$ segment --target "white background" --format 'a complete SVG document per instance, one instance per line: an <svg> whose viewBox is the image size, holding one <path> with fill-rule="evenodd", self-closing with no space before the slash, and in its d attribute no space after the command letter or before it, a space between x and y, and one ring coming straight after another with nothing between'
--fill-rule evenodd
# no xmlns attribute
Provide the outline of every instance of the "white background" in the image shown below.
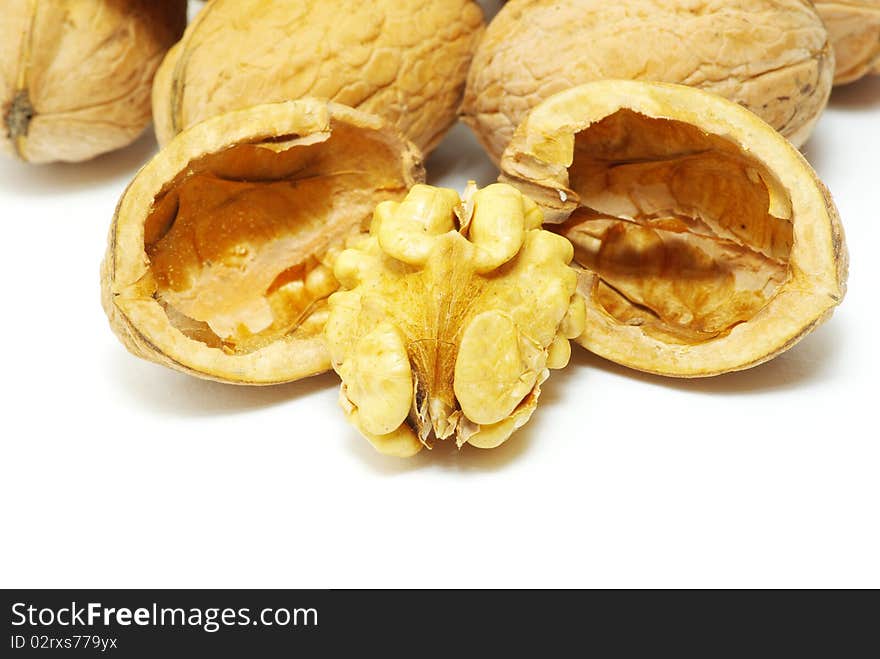
<svg viewBox="0 0 880 659"><path fill-rule="evenodd" d="M836 197L845 225L852 260L849 293L834 317L790 352L752 371L699 381L678 381L634 373L576 349L570 368L551 376L532 422L496 451L434 449L406 462L380 456L348 426L337 406L337 378L332 374L273 388L244 388L205 382L138 359L127 353L111 333L99 303L99 266L114 205L128 180L157 147L149 134L127 149L82 165L28 166L5 160L0 165L3 383L0 470L0 587L39 587L682 586L880 586L880 433L877 429L880 256L877 209L880 187L880 77L838 89L805 152ZM461 188L468 176L488 185L496 174L465 128L458 127L428 163L432 182Z"/></svg>

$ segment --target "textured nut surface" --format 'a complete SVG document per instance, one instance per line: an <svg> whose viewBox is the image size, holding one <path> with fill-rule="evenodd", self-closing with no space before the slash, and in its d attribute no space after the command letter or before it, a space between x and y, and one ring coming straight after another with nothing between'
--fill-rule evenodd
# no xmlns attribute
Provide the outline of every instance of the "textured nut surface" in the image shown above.
<svg viewBox="0 0 880 659"><path fill-rule="evenodd" d="M626 81L605 81L585 84L554 96L535 108L518 129L502 161L502 178L528 193L575 247L575 262L581 269L579 288L587 303L586 331L577 340L591 351L627 366L659 374L688 377L711 375L746 368L770 359L794 344L830 315L845 294L847 253L836 207L809 165L790 143L751 112L716 95L680 85Z"/></svg>
<svg viewBox="0 0 880 659"><path fill-rule="evenodd" d="M243 384L267 384L292 380L330 369L321 336L327 311L326 299L337 287L331 263L350 237L367 229L373 208L382 200L399 199L424 176L418 150L378 117L311 98L229 113L194 126L170 142L137 175L124 194L115 213L102 270L102 300L114 331L134 354L201 377Z"/></svg>
<svg viewBox="0 0 880 659"><path fill-rule="evenodd" d="M621 0L612 3L605 0L511 0L492 21L473 61L462 111L464 121L469 124L494 160L498 161L518 124L532 107L554 94L579 84L601 79L634 79L686 84L712 91L749 108L799 146L805 142L828 100L834 68L833 55L823 24L808 0Z"/></svg>
<svg viewBox="0 0 880 659"><path fill-rule="evenodd" d="M180 37L186 22L186 0L4 0L0 18L0 113L3 119L0 141L2 150L29 162L80 161L126 145L135 139L150 122L150 93L153 76L165 52Z"/></svg>
<svg viewBox="0 0 880 659"><path fill-rule="evenodd" d="M842 84L854 81L867 74L880 74L880 0L816 0L815 5L829 32L836 55L835 84Z"/></svg>
<svg viewBox="0 0 880 659"><path fill-rule="evenodd" d="M568 340L582 333L585 314L583 302L575 292L578 275L568 265L573 255L570 242L541 228L542 215L537 206L510 186L497 184L478 191L469 186L463 202L455 191L420 185L414 187L402 203L386 202L377 206L369 234L339 255L333 271L342 288L330 297L325 335L334 368L342 378L341 403L350 420L382 453L411 456L433 440L455 436L458 447L466 443L483 448L497 447L530 418L549 368L563 368L568 362Z"/></svg>
<svg viewBox="0 0 880 659"><path fill-rule="evenodd" d="M397 127L425 152L431 149L454 122L472 55L483 30L482 12L474 0L378 0L370 2L349 2L342 0L215 0L205 6L163 63L154 86L154 109L157 135L161 144L186 127L211 116L262 102L275 102L307 96L324 98L382 116Z"/></svg>

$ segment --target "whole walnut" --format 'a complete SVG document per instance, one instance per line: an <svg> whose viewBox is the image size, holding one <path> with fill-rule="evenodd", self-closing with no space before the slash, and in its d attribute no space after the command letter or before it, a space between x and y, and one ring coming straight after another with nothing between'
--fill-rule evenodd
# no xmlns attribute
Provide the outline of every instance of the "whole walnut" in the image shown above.
<svg viewBox="0 0 880 659"><path fill-rule="evenodd" d="M834 57L827 31L809 0L616 0L510 0L491 23L476 54L470 72L462 111L464 121L469 124L494 160L499 161L517 126L531 108L557 92L598 79L634 79L684 84L715 92L750 109L799 146L805 142L826 104L832 84Z"/></svg>
<svg viewBox="0 0 880 659"><path fill-rule="evenodd" d="M81 161L124 146L133 141L151 121L150 92L153 76L165 52L182 35L186 22L186 0L5 0L0 17L0 111L3 123L0 138L0 149L28 162Z"/></svg>
<svg viewBox="0 0 880 659"><path fill-rule="evenodd" d="M842 84L854 81L869 73L880 74L880 0L849 0L845 2L824 0L816 0L815 5L829 32L835 51L836 59L835 84Z"/></svg>
<svg viewBox="0 0 880 659"><path fill-rule="evenodd" d="M215 115L257 104L312 97L344 104L385 118L425 152L434 147L456 119L470 61L483 30L483 13L474 0L375 0L363 3L340 0L214 0L205 6L163 62L154 84L153 101L157 136L161 144L195 123Z"/></svg>

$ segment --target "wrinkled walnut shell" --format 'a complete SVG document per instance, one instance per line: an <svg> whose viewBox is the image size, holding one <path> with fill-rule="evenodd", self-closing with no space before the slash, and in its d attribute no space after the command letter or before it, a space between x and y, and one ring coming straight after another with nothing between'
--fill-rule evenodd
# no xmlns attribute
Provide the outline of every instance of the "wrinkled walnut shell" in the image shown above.
<svg viewBox="0 0 880 659"><path fill-rule="evenodd" d="M533 110L520 127L504 156L502 180L516 185L543 207L549 221L575 245L575 262L583 269L579 288L587 303L587 327L578 342L595 353L626 366L658 374L687 377L712 375L752 367L788 349L829 316L845 295L848 257L838 213L827 191L802 155L773 129L749 111L718 96L685 86L627 81L603 81L584 85L553 96Z"/></svg>
<svg viewBox="0 0 880 659"><path fill-rule="evenodd" d="M151 121L150 93L153 76L165 52L180 37L186 23L186 0L5 0L0 20L0 111L3 121L0 131L0 149L28 162L81 161L124 146L133 141Z"/></svg>
<svg viewBox="0 0 880 659"><path fill-rule="evenodd" d="M491 23L472 63L462 111L463 120L470 126L495 162L499 160L515 129L531 108L555 93L580 84L601 79L634 79L686 84L715 92L752 110L798 146L806 141L828 100L835 66L826 28L808 0L732 0L696 3L684 0L510 0Z"/></svg>
<svg viewBox="0 0 880 659"><path fill-rule="evenodd" d="M330 362L321 337L326 313L326 298L338 285L332 274L332 259L351 236L368 227L373 208L381 201L399 199L424 177L419 150L379 118L342 106L309 98L229 113L203 122L178 135L138 173L121 198L114 216L102 270L102 301L113 330L133 354L200 377L241 384L268 384L294 380L330 369Z"/></svg>
<svg viewBox="0 0 880 659"><path fill-rule="evenodd" d="M880 74L880 0L816 0L815 5L827 28L835 50L836 64L834 84L845 84L856 80L868 74Z"/></svg>
<svg viewBox="0 0 880 659"><path fill-rule="evenodd" d="M436 145L455 120L471 58L483 30L482 12L474 0L376 0L365 3L337 0L215 0L205 6L190 25L180 43L169 52L156 77L153 102L157 137L161 145L182 130L211 116L253 105L310 96L345 104L386 118L426 153Z"/></svg>

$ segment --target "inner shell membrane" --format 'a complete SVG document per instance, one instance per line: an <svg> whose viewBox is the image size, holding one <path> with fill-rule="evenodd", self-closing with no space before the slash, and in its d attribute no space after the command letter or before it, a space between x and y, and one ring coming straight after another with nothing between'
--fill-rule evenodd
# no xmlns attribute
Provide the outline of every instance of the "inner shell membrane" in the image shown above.
<svg viewBox="0 0 880 659"><path fill-rule="evenodd" d="M295 331L318 334L323 326L327 298L338 286L327 258L344 245L347 237L366 228L373 208L382 200L399 197L406 188L401 179L399 157L378 135L336 122L329 133L302 138L291 136L233 146L194 161L157 196L145 226L145 249L156 286L154 294L174 326L189 337L232 354L250 353Z"/></svg>
<svg viewBox="0 0 880 659"><path fill-rule="evenodd" d="M587 302L601 308L620 323L639 327L647 334L667 343L696 344L724 335L736 325L751 319L771 298L788 276L793 233L791 199L771 173L730 141L682 122L647 117L629 110L621 110L576 134L574 160L569 172L571 189L579 196L579 208L557 230L575 245L575 262L596 276Z"/></svg>

